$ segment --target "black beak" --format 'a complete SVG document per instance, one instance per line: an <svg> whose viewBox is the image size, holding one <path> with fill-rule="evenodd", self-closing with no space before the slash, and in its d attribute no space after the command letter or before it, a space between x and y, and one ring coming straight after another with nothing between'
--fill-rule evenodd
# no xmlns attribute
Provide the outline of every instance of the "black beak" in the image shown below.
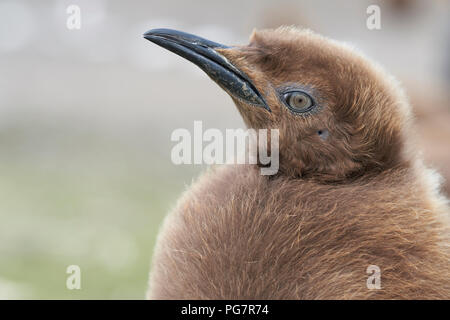
<svg viewBox="0 0 450 320"><path fill-rule="evenodd" d="M144 38L175 53L180 56L192 62L202 69L213 80L234 98L255 106L262 107L270 112L270 109L263 97L245 74L233 65L222 55L215 49L225 49L230 47L201 38L197 36L179 31L168 29L154 29L144 33Z"/></svg>

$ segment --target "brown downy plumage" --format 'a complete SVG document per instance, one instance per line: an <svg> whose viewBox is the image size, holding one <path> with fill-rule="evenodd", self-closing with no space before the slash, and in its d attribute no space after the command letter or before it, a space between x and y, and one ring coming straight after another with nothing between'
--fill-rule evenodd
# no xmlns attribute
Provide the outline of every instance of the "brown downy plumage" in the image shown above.
<svg viewBox="0 0 450 320"><path fill-rule="evenodd" d="M305 30L282 28L254 32L249 45L237 47L220 47L206 44L247 76L269 108L256 107L245 100L236 98L231 89L209 74L230 93L247 126L251 128L278 128L280 132L280 171L274 176L263 176L256 165L230 165L210 169L187 190L174 210L167 216L159 236L152 264L148 297L154 299L435 299L450 298L449 212L445 198L439 195L439 182L434 173L423 165L414 144L414 130L411 123L410 107L396 81L375 65L350 48ZM180 37L159 30L146 33L146 38L185 56L165 43L158 43L163 38L173 42L189 40L185 34ZM381 289L368 289L366 268L374 264L381 269ZM300 92L302 99L312 99L308 109L288 109L289 100L287 92Z"/></svg>

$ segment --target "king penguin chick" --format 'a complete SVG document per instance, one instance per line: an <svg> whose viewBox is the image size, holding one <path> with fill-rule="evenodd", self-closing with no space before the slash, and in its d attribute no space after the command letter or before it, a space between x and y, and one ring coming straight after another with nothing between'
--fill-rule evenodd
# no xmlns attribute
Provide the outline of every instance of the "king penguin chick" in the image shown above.
<svg viewBox="0 0 450 320"><path fill-rule="evenodd" d="M450 299L449 212L446 199L439 194L439 181L433 171L424 166L416 150L409 104L397 82L379 67L349 47L306 30L283 27L275 30L254 31L248 45L230 47L175 30L157 29L146 32L145 38L191 61L201 68L230 95L248 128L279 128L279 171L273 176L261 175L258 165L226 165L208 170L184 194L173 211L167 216L159 235L152 263L148 295L149 299ZM370 286L371 268L379 269L380 287Z"/></svg>

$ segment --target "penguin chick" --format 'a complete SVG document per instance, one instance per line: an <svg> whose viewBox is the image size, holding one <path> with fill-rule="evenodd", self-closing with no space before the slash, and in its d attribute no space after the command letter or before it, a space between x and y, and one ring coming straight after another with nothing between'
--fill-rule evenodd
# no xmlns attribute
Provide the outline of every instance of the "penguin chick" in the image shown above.
<svg viewBox="0 0 450 320"><path fill-rule="evenodd" d="M149 299L449 299L450 295L449 213L446 201L439 193L439 183L435 174L424 166L415 149L409 105L397 83L379 67L350 48L309 31L292 28L281 28L254 32L248 45L229 47L175 30L157 29L146 32L145 38L182 56L199 66L230 95L248 128L279 128L279 172L272 176L262 176L257 165L229 165L210 169L185 192L175 208L166 218L159 235L152 263L148 295ZM377 290L368 284L370 266L379 267L381 284Z"/></svg>

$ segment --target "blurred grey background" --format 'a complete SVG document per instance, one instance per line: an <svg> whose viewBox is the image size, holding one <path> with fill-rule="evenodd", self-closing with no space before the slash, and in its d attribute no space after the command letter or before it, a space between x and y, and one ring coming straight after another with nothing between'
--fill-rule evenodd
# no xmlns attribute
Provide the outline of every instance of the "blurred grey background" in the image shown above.
<svg viewBox="0 0 450 320"><path fill-rule="evenodd" d="M0 299L79 299L144 298L152 250L159 225L185 187L203 169L198 166L175 166L170 162L171 132L180 127L192 130L194 120L202 120L205 128L240 128L243 124L229 97L195 66L143 39L142 34L149 29L159 27L179 29L227 44L245 44L253 29L293 25L309 28L332 38L354 44L370 57L378 61L403 82L411 97L419 121L418 132L428 162L450 177L449 149L450 125L448 92L450 88L450 2L445 0L325 1L194 1L44 0L0 0ZM81 290L67 290L66 285L66 267L73 264L81 267ZM372 3L381 7L381 30L367 30L367 8ZM81 30L68 30L66 8L73 3L81 8Z"/></svg>

